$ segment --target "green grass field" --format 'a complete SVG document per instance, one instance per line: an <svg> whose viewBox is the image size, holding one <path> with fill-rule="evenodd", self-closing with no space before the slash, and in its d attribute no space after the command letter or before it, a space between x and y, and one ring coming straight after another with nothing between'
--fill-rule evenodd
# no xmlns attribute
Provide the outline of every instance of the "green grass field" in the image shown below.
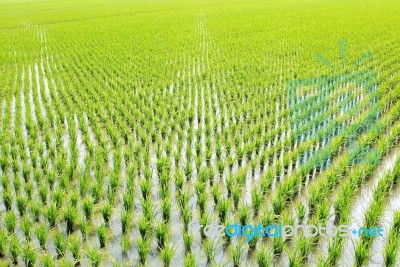
<svg viewBox="0 0 400 267"><path fill-rule="evenodd" d="M400 145L400 2L393 0L323 0L256 0L252 1L230 0L147 0L22 1L0 0L0 266L320 266L400 266ZM340 226L348 225L349 230L382 226L383 236L356 235L324 237L301 234L290 237L256 237L248 242L245 237L210 237L203 227L213 224L226 226L235 223L246 225L264 224ZM192 228L193 224L202 224L203 228Z"/></svg>

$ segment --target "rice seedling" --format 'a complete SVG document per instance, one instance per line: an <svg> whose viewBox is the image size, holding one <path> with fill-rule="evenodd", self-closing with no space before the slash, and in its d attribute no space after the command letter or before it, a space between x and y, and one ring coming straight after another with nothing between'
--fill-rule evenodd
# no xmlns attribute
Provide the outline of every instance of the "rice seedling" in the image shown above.
<svg viewBox="0 0 400 267"><path fill-rule="evenodd" d="M66 223L67 233L69 234L73 232L74 230L74 228L77 223L78 216L77 213L77 209L73 206L67 206L65 210L64 209L63 217Z"/></svg>
<svg viewBox="0 0 400 267"><path fill-rule="evenodd" d="M393 235L395 234L390 235L389 233L389 239L388 237L387 243L384 249L383 254L384 262L385 266L391 267L396 265L399 255L399 249L398 251L399 244L398 235Z"/></svg>
<svg viewBox="0 0 400 267"><path fill-rule="evenodd" d="M107 226L110 224L111 217L112 213L111 206L109 203L104 203L101 208L101 213L104 221Z"/></svg>
<svg viewBox="0 0 400 267"><path fill-rule="evenodd" d="M16 199L17 207L20 215L23 216L25 214L27 206L27 200L26 198L22 196L18 196Z"/></svg>
<svg viewBox="0 0 400 267"><path fill-rule="evenodd" d="M14 233L16 226L17 217L13 211L8 211L5 216L4 220L5 222L5 226L9 234L10 234Z"/></svg>
<svg viewBox="0 0 400 267"><path fill-rule="evenodd" d="M5 256L8 242L8 239L6 233L2 230L0 230L0 257L4 257Z"/></svg>
<svg viewBox="0 0 400 267"><path fill-rule="evenodd" d="M108 230L107 226L103 224L96 229L96 233L100 244L100 248L104 248L107 240Z"/></svg>
<svg viewBox="0 0 400 267"><path fill-rule="evenodd" d="M273 244L272 242L273 247L273 251L274 255L278 255L279 256L281 255L283 251L284 245L285 244L283 239L280 237L275 237L273 240Z"/></svg>
<svg viewBox="0 0 400 267"><path fill-rule="evenodd" d="M195 256L191 253L187 253L184 258L183 266L186 267L195 267L197 266L196 261L196 260Z"/></svg>
<svg viewBox="0 0 400 267"><path fill-rule="evenodd" d="M13 236L10 238L9 249L9 255L10 259L13 264L14 265L18 265L18 257L20 253L21 250L20 245L18 242L18 241L15 236Z"/></svg>
<svg viewBox="0 0 400 267"><path fill-rule="evenodd" d="M128 251L131 249L133 244L128 235L123 235L121 239L121 248L123 255L127 255Z"/></svg>
<svg viewBox="0 0 400 267"><path fill-rule="evenodd" d="M208 263L210 263L214 262L215 257L217 252L217 247L216 242L210 239L206 239L204 242L204 249L206 257Z"/></svg>
<svg viewBox="0 0 400 267"><path fill-rule="evenodd" d="M162 249L160 253L161 258L163 263L165 267L171 266L172 259L174 255L175 251L175 248L169 243L170 244L166 244Z"/></svg>
<svg viewBox="0 0 400 267"><path fill-rule="evenodd" d="M190 253L192 250L192 246L194 238L193 235L192 235L186 231L184 231L183 234L183 240L184 248L186 253Z"/></svg>
<svg viewBox="0 0 400 267"><path fill-rule="evenodd" d="M367 260L368 254L368 249L366 244L364 243L360 243L356 245L355 250L355 266L363 266L366 260Z"/></svg>
<svg viewBox="0 0 400 267"><path fill-rule="evenodd" d="M168 234L168 228L167 224L163 223L159 223L156 227L155 230L155 234L157 239L158 245L158 247L162 249L165 245L167 240Z"/></svg>
<svg viewBox="0 0 400 267"><path fill-rule="evenodd" d="M272 266L272 257L269 253L267 249L264 246L262 249L258 250L256 254L257 256L257 263L259 267L265 267Z"/></svg>
<svg viewBox="0 0 400 267"><path fill-rule="evenodd" d="M238 213L239 221L242 226L246 225L249 221L251 217L251 213L249 207L243 204L240 207L239 205Z"/></svg>
<svg viewBox="0 0 400 267"><path fill-rule="evenodd" d="M83 240L86 240L88 232L88 222L82 218L80 221L80 231L82 235Z"/></svg>
<svg viewBox="0 0 400 267"><path fill-rule="evenodd" d="M80 241L78 237L70 237L69 240L69 247L73 258L76 264L79 264L81 256L81 254Z"/></svg>
<svg viewBox="0 0 400 267"><path fill-rule="evenodd" d="M171 199L170 197L166 197L162 202L161 204L161 208L163 219L164 221L168 222L170 221L171 211Z"/></svg>
<svg viewBox="0 0 400 267"><path fill-rule="evenodd" d="M218 202L217 207L218 212L220 221L223 224L225 224L228 215L229 209L230 204L229 199L223 198L221 196L221 200Z"/></svg>
<svg viewBox="0 0 400 267"><path fill-rule="evenodd" d="M54 267L56 266L53 259L51 255L45 254L41 257L40 263L41 261L42 266L47 267Z"/></svg>
<svg viewBox="0 0 400 267"><path fill-rule="evenodd" d="M92 247L86 251L86 254L88 258L90 261L91 266L95 267L99 267L101 263L102 257L98 249L94 247Z"/></svg>
<svg viewBox="0 0 400 267"><path fill-rule="evenodd" d="M93 199L91 197L87 197L85 198L84 198L82 203L82 207L86 220L90 220L93 212Z"/></svg>
<svg viewBox="0 0 400 267"><path fill-rule="evenodd" d="M55 227L58 216L58 211L56 205L52 204L50 204L45 211L45 216L49 225L51 228Z"/></svg>
<svg viewBox="0 0 400 267"><path fill-rule="evenodd" d="M261 238L261 236L259 235L255 235L248 243L249 247L249 251L254 252L257 250L257 245L258 245Z"/></svg>
<svg viewBox="0 0 400 267"><path fill-rule="evenodd" d="M25 266L30 267L36 266L35 265L37 259L37 255L32 246L29 242L28 244L23 247L22 252L22 256Z"/></svg>
<svg viewBox="0 0 400 267"><path fill-rule="evenodd" d="M26 216L25 216L21 219L20 226L22 231L24 235L26 240L29 241L31 240L31 227L32 227L30 219Z"/></svg>
<svg viewBox="0 0 400 267"><path fill-rule="evenodd" d="M140 236L137 242L138 248L139 260L141 264L146 264L146 262L147 262L150 250L150 246L149 242L141 237Z"/></svg>
<svg viewBox="0 0 400 267"><path fill-rule="evenodd" d="M58 259L64 257L65 254L67 249L67 244L66 240L64 236L61 232L56 232L53 237L53 242L56 249Z"/></svg>
<svg viewBox="0 0 400 267"><path fill-rule="evenodd" d="M243 259L243 254L245 250L245 249L241 243L239 242L237 242L237 243L234 247L232 254L232 256L233 266L237 267L240 266L241 263Z"/></svg>
<svg viewBox="0 0 400 267"><path fill-rule="evenodd" d="M257 188L253 188L251 192L252 207L254 216L257 216L262 202L262 192Z"/></svg>

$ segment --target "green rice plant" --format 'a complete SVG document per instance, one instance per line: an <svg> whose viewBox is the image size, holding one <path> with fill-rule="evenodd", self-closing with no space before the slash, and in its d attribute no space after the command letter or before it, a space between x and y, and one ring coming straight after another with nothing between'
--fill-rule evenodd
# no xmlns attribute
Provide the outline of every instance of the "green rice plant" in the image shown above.
<svg viewBox="0 0 400 267"><path fill-rule="evenodd" d="M7 234L1 229L0 230L0 257L4 257L5 255L8 242Z"/></svg>
<svg viewBox="0 0 400 267"><path fill-rule="evenodd" d="M12 207L12 198L13 200L11 192L9 190L8 188L8 190L4 190L3 197L3 202L6 209L6 211L10 211ZM6 188L8 187L3 187Z"/></svg>
<svg viewBox="0 0 400 267"><path fill-rule="evenodd" d="M120 217L121 222L122 232L124 234L130 229L131 223L131 213L124 210L121 213L121 219Z"/></svg>
<svg viewBox="0 0 400 267"><path fill-rule="evenodd" d="M192 216L192 211L188 208L190 207L185 207L181 212L181 216L183 221L183 225L185 230L188 230L188 226L191 220Z"/></svg>
<svg viewBox="0 0 400 267"><path fill-rule="evenodd" d="M195 267L197 266L196 261L196 259L194 255L192 254L194 253L187 253L184 258L183 266L186 267Z"/></svg>
<svg viewBox="0 0 400 267"><path fill-rule="evenodd" d="M272 256L264 246L262 249L258 250L256 254L257 262L257 263L259 267L267 267L272 266Z"/></svg>
<svg viewBox="0 0 400 267"><path fill-rule="evenodd" d="M68 258L63 258L59 260L58 265L61 267L74 267L75 265L75 263L70 261Z"/></svg>
<svg viewBox="0 0 400 267"><path fill-rule="evenodd" d="M179 191L177 198L179 205L181 209L182 210L188 207L188 203L190 198L188 192L184 190L180 190L182 191Z"/></svg>
<svg viewBox="0 0 400 267"><path fill-rule="evenodd" d="M41 206L38 202L34 201L30 203L30 212L32 216L34 221L37 222L39 222L40 218L41 210Z"/></svg>
<svg viewBox="0 0 400 267"><path fill-rule="evenodd" d="M102 257L99 250L95 247L93 247L86 251L86 254L90 262L91 266L95 267L99 267L101 263L102 259Z"/></svg>
<svg viewBox="0 0 400 267"><path fill-rule="evenodd" d="M336 264L341 254L342 247L342 243L340 239L338 238L334 238L332 241L331 239L328 245L328 252L329 250L328 256L326 261L329 266L332 266Z"/></svg>
<svg viewBox="0 0 400 267"><path fill-rule="evenodd" d="M303 261L311 254L312 250L312 243L311 239L306 238L302 236L296 240L296 248L298 255L295 257L297 257Z"/></svg>
<svg viewBox="0 0 400 267"><path fill-rule="evenodd" d="M296 252L297 251L292 252L288 257L288 262L289 260L288 265L290 267L298 267L303 266L303 260L299 257L298 256Z"/></svg>
<svg viewBox="0 0 400 267"><path fill-rule="evenodd" d="M94 203L98 203L100 201L103 189L103 185L99 182L95 183L94 183L91 188L91 194L93 198L94 202Z"/></svg>
<svg viewBox="0 0 400 267"><path fill-rule="evenodd" d="M237 243L234 248L232 254L233 266L235 267L239 267L243 259L243 254L245 250L241 242L237 242Z"/></svg>
<svg viewBox="0 0 400 267"><path fill-rule="evenodd" d="M89 197L84 198L82 203L82 207L86 220L90 220L93 212L93 201L92 197L88 196Z"/></svg>
<svg viewBox="0 0 400 267"><path fill-rule="evenodd" d="M143 239L147 239L150 233L151 225L151 221L148 221L147 218L143 217L140 217L138 221L138 229Z"/></svg>
<svg viewBox="0 0 400 267"><path fill-rule="evenodd" d="M234 208L237 209L239 205L239 201L241 196L241 189L239 185L235 185L232 190L232 196Z"/></svg>
<svg viewBox="0 0 400 267"><path fill-rule="evenodd" d="M48 231L45 224L41 223L41 225L40 223L36 229L36 236L39 242L40 247L43 249L46 247L47 238L48 232L46 231Z"/></svg>
<svg viewBox="0 0 400 267"><path fill-rule="evenodd" d="M394 213L393 230L397 235L400 235L400 211L398 211Z"/></svg>
<svg viewBox="0 0 400 267"><path fill-rule="evenodd" d="M58 216L58 211L57 206L51 203L47 208L45 211L45 216L50 227L55 227Z"/></svg>
<svg viewBox="0 0 400 267"><path fill-rule="evenodd" d="M141 264L146 264L146 262L147 262L150 250L150 244L147 240L142 238L143 237L139 237L137 241L138 251L139 256L139 260Z"/></svg>
<svg viewBox="0 0 400 267"><path fill-rule="evenodd" d="M142 198L141 203L143 214L148 221L149 219L149 221L153 219L154 209L153 203L150 199L144 200Z"/></svg>
<svg viewBox="0 0 400 267"><path fill-rule="evenodd" d="M211 222L211 218L209 214L210 213L202 213L201 212L199 221L200 225L209 225ZM205 239L206 237L205 233L203 232L205 231L200 231L202 239Z"/></svg>
<svg viewBox="0 0 400 267"><path fill-rule="evenodd" d="M80 259L81 255L81 251L80 242L79 238L75 236L76 237L70 237L69 240L69 247L73 258L76 264L79 264Z"/></svg>
<svg viewBox="0 0 400 267"><path fill-rule="evenodd" d="M230 204L229 199L223 198L221 196L221 200L218 202L217 207L218 212L220 221L223 224L225 224L228 215L229 209Z"/></svg>
<svg viewBox="0 0 400 267"><path fill-rule="evenodd" d="M256 250L256 248L261 238L261 236L257 234L258 235L256 235L248 242L249 248L249 249L251 252L255 252Z"/></svg>
<svg viewBox="0 0 400 267"><path fill-rule="evenodd" d="M35 250L33 249L31 244L29 243L23 247L22 253L22 257L26 267L34 267L37 259L37 255Z"/></svg>
<svg viewBox="0 0 400 267"><path fill-rule="evenodd" d="M162 259L163 264L167 267L171 266L172 259L174 255L175 251L175 248L169 243L170 244L166 244L162 249L160 253L160 255Z"/></svg>
<svg viewBox="0 0 400 267"><path fill-rule="evenodd" d="M363 266L366 261L368 257L368 247L366 243L361 242L357 244L355 248L355 266L359 267Z"/></svg>
<svg viewBox="0 0 400 267"><path fill-rule="evenodd" d="M64 191L57 187L52 193L52 197L54 202L55 202L55 206L58 208L61 208L61 205L64 203L65 195Z"/></svg>
<svg viewBox="0 0 400 267"><path fill-rule="evenodd" d="M192 246L194 238L193 235L192 235L186 231L184 231L183 234L183 238L184 248L186 253L190 253L192 249Z"/></svg>
<svg viewBox="0 0 400 267"><path fill-rule="evenodd" d="M43 267L54 267L56 266L53 259L51 255L47 254L44 254L41 258L41 260L40 261Z"/></svg>
<svg viewBox="0 0 400 267"><path fill-rule="evenodd" d="M88 222L83 218L81 218L80 223L81 221L80 226L80 231L82 235L83 240L86 240L88 232Z"/></svg>
<svg viewBox="0 0 400 267"><path fill-rule="evenodd" d="M31 227L32 227L30 219L26 216L25 216L21 219L20 220L20 226L23 233L27 241L30 241L31 239Z"/></svg>
<svg viewBox="0 0 400 267"><path fill-rule="evenodd" d="M99 240L100 246L100 248L104 248L107 240L108 233L108 229L106 225L103 224L97 228L96 231L97 236Z"/></svg>
<svg viewBox="0 0 400 267"><path fill-rule="evenodd" d="M275 217L273 212L271 211L273 210L269 210L262 213L264 214L261 214L261 222L263 226L267 226L274 223L274 217Z"/></svg>
<svg viewBox="0 0 400 267"><path fill-rule="evenodd" d="M167 198L164 198L161 204L161 210L163 219L165 222L169 222L170 220L171 212L171 208L172 204L171 199L170 197L165 197Z"/></svg>
<svg viewBox="0 0 400 267"><path fill-rule="evenodd" d="M24 215L26 211L27 203L28 202L26 198L25 197L20 195L21 196L17 196L16 201L17 207L20 215L22 216Z"/></svg>
<svg viewBox="0 0 400 267"><path fill-rule="evenodd" d="M251 217L251 213L249 207L243 204L241 205L240 205L238 210L237 212L238 218L239 216L239 221L242 226L246 225L249 221Z"/></svg>
<svg viewBox="0 0 400 267"><path fill-rule="evenodd" d="M207 193L205 192L203 192L198 195L197 202L199 206L200 212L205 212L207 205Z"/></svg>
<svg viewBox="0 0 400 267"><path fill-rule="evenodd" d="M156 227L155 232L159 248L163 248L165 245L167 240L168 234L168 228L167 224L160 222Z"/></svg>
<svg viewBox="0 0 400 267"><path fill-rule="evenodd" d="M183 174L179 171L177 171L175 175L175 185L178 192L183 189L184 181L185 183L185 178L184 174Z"/></svg>
<svg viewBox="0 0 400 267"><path fill-rule="evenodd" d="M123 206L125 211L131 211L133 207L134 203L134 198L133 194L128 193L124 193L126 194L123 194Z"/></svg>
<svg viewBox="0 0 400 267"><path fill-rule="evenodd" d="M393 234L389 234L389 237L386 245L383 252L383 255L385 266L390 267L395 267L399 256L399 249L398 251L399 246L399 242L398 237L400 236Z"/></svg>
<svg viewBox="0 0 400 267"><path fill-rule="evenodd" d="M14 177L13 182L14 187L14 191L17 193L19 193L21 188L21 182L19 178L18 177Z"/></svg>
<svg viewBox="0 0 400 267"><path fill-rule="evenodd" d="M15 233L14 232L16 227L17 219L17 218L14 212L12 211L8 211L5 216L4 220L5 222L5 226L9 234Z"/></svg>
<svg viewBox="0 0 400 267"><path fill-rule="evenodd" d="M299 222L303 222L304 218L305 220L306 210L306 206L302 203L298 203L296 207L297 214L299 221Z"/></svg>
<svg viewBox="0 0 400 267"><path fill-rule="evenodd" d="M39 186L39 190L38 191L42 204L46 204L47 202L48 188L46 184L42 184L44 185Z"/></svg>
<svg viewBox="0 0 400 267"><path fill-rule="evenodd" d="M64 219L66 223L67 231L68 234L72 233L74 230L74 228L77 223L78 216L76 207L68 205L64 211L63 216Z"/></svg>
<svg viewBox="0 0 400 267"><path fill-rule="evenodd" d="M33 188L33 183L32 181L28 181L30 182L26 183L24 188L25 190L26 196L30 199L32 199L32 195L34 187Z"/></svg>
<svg viewBox="0 0 400 267"><path fill-rule="evenodd" d="M144 179L139 182L141 193L142 191L142 196L144 200L148 199L150 197L151 189L151 180Z"/></svg>
<svg viewBox="0 0 400 267"><path fill-rule="evenodd" d="M260 209L260 208L262 201L262 193L257 187L253 187L251 191L251 193L252 207L254 216L257 216Z"/></svg>
<svg viewBox="0 0 400 267"><path fill-rule="evenodd" d="M65 239L65 238L61 232L56 232L53 237L53 242L56 249L58 259L64 257L65 254L67 249L67 243Z"/></svg>
<svg viewBox="0 0 400 267"><path fill-rule="evenodd" d="M101 208L101 213L104 221L107 226L110 224L111 217L112 213L112 208L110 204L108 203L104 203Z"/></svg>
<svg viewBox="0 0 400 267"><path fill-rule="evenodd" d="M211 191L215 205L218 205L219 201L221 198L222 194L220 189L218 185L219 184L216 184L212 186Z"/></svg>
<svg viewBox="0 0 400 267"><path fill-rule="evenodd" d="M203 244L204 246L204 250L208 264L209 263L215 262L214 261L216 255L217 249L216 242L210 239L206 239Z"/></svg>
<svg viewBox="0 0 400 267"><path fill-rule="evenodd" d="M18 257L20 253L21 250L20 245L16 237L14 235L10 238L9 249L9 253L10 259L13 264L14 265L18 265Z"/></svg>
<svg viewBox="0 0 400 267"><path fill-rule="evenodd" d="M130 239L129 235L122 235L121 240L121 248L123 255L127 255L128 251L131 249L133 244L131 240Z"/></svg>
<svg viewBox="0 0 400 267"><path fill-rule="evenodd" d="M273 200L272 204L273 210L275 214L280 214L282 211L284 207L285 203L285 202L282 197L278 196Z"/></svg>
<svg viewBox="0 0 400 267"><path fill-rule="evenodd" d="M278 255L278 256L282 254L283 250L285 244L283 239L280 237L277 237L273 238L273 244L272 242L273 250L274 255Z"/></svg>

